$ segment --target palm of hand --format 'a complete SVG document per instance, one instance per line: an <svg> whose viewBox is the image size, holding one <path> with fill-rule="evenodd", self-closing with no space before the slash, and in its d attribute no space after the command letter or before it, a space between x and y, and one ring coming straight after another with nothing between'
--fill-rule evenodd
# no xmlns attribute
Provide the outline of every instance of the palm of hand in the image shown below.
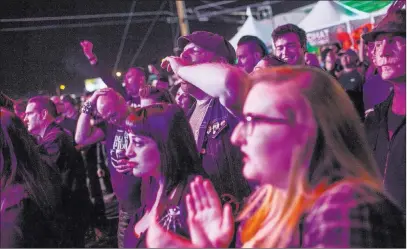
<svg viewBox="0 0 407 249"><path fill-rule="evenodd" d="M209 207L205 209L197 212L195 216L191 217L191 221L189 222L190 226L190 230L192 242L199 244L206 243L210 243L212 247L217 247L216 245L226 236L220 229L222 225L222 214L220 208ZM201 233L205 234L207 238L205 239L197 237L202 237Z"/></svg>
<svg viewBox="0 0 407 249"><path fill-rule="evenodd" d="M188 222L192 243L200 247L228 247L233 236L234 226L231 209L230 205L226 205L222 211L222 209L220 201L215 190L210 182L206 181L203 184L202 179L198 178L191 185L191 195L187 196Z"/></svg>

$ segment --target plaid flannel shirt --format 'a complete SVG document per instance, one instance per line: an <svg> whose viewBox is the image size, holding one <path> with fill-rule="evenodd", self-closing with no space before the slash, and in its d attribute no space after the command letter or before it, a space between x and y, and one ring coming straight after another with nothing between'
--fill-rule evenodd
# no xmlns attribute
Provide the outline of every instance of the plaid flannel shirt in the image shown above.
<svg viewBox="0 0 407 249"><path fill-rule="evenodd" d="M348 183L343 183L329 190L319 198L309 212L304 216L299 229L300 233L298 246L303 247L327 247L334 248L357 247L406 247L405 238L406 234L405 223L405 217L400 209L391 201L386 197L366 187L352 185Z"/></svg>
<svg viewBox="0 0 407 249"><path fill-rule="evenodd" d="M310 210L303 216L291 242L287 247L300 247L307 248L316 247L323 248L374 247L406 247L406 240L405 217L400 208L386 197L366 187L356 186L349 183L342 183L327 191L318 199ZM242 245L240 238L243 221L239 226L237 233L236 247L241 247Z"/></svg>

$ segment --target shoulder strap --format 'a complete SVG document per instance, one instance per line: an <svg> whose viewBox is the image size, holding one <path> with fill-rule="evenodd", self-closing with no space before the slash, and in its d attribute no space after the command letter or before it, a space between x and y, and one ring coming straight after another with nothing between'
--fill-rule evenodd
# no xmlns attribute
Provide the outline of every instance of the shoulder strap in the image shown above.
<svg viewBox="0 0 407 249"><path fill-rule="evenodd" d="M182 197L183 196L186 185L186 182L184 181L178 185L175 189L172 195L171 195L167 204L167 208L171 206L175 206L179 205Z"/></svg>

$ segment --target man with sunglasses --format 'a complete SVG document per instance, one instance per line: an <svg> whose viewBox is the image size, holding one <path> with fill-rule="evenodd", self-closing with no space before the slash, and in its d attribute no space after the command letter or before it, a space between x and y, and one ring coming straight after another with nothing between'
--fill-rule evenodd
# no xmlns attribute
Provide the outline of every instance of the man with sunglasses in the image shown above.
<svg viewBox="0 0 407 249"><path fill-rule="evenodd" d="M119 203L118 243L119 248L123 248L123 238L131 218L135 213L140 204L140 193L141 179L128 174L132 169L126 162L124 153L129 141L127 132L125 130L125 121L129 112L129 107L122 96L111 88L106 88L95 91L93 95L83 104L75 136L76 142L83 146L93 144L105 140L105 144L108 160L108 165L112 186ZM106 121L98 125L92 127L91 121L97 117Z"/></svg>
<svg viewBox="0 0 407 249"><path fill-rule="evenodd" d="M237 210L243 199L249 195L251 190L247 182L242 175L242 155L238 148L232 145L230 139L232 132L238 121L235 115L228 110L219 98L213 98L207 88L215 89L219 87L211 83L202 85L191 84L193 81L213 78L217 76L217 71L208 71L206 75L200 75L189 74L190 79L186 79L179 75L184 80L181 84L182 90L196 99L196 103L187 114L195 139L197 147L201 154L203 167L209 176L221 198L225 202L231 202L232 206ZM161 66L169 71L173 70L177 75L178 67L182 65L203 65L214 62L224 65L234 64L236 60L236 54L234 49L231 44L220 35L204 31L196 31L189 35L183 36L178 39L178 47L183 51L180 57L168 57L164 59Z"/></svg>
<svg viewBox="0 0 407 249"><path fill-rule="evenodd" d="M399 9L386 15L380 23L370 32L363 35L364 41L373 43L373 62L377 68L382 79L391 83L393 90L385 101L375 106L373 110L367 112L365 123L368 139L373 149L376 160L380 170L384 177L383 182L386 190L402 208L405 213L406 203L406 126L405 122L406 110L406 35L405 31L406 23L406 14L405 9Z"/></svg>

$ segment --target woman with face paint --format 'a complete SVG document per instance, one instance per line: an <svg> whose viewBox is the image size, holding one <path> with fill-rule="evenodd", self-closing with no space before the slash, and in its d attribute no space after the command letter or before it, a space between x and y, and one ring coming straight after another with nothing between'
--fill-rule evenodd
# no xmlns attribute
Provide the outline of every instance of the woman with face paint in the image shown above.
<svg viewBox="0 0 407 249"><path fill-rule="evenodd" d="M186 224L186 217L185 196L188 192L190 182L198 175L205 175L195 144L191 129L182 109L176 105L162 103L148 106L134 110L126 120L126 125L129 135L129 144L126 150L127 164L133 168L132 174L143 179L141 194L141 207L131 221L125 235L124 247L145 247L145 233L153 219L157 219L164 228L185 236L189 236L188 226Z"/></svg>
<svg viewBox="0 0 407 249"><path fill-rule="evenodd" d="M238 218L242 223L240 227L239 239L244 247L405 247L405 230L404 217L399 207L386 195L370 148L367 143L360 119L348 96L336 80L320 69L307 67L290 67L283 66L258 70L246 78L252 86L243 105L242 120L236 128L231 138L233 143L240 148L244 155L244 164L243 173L246 179L257 181L260 186L252 195ZM191 233L191 242L173 235L165 234L157 223L152 224L147 240L150 247L180 246L185 247L227 247L232 240L234 228L234 224L229 204L222 207L211 183L198 177L191 184L191 194L187 196L188 222ZM225 103L234 103L229 99Z"/></svg>

